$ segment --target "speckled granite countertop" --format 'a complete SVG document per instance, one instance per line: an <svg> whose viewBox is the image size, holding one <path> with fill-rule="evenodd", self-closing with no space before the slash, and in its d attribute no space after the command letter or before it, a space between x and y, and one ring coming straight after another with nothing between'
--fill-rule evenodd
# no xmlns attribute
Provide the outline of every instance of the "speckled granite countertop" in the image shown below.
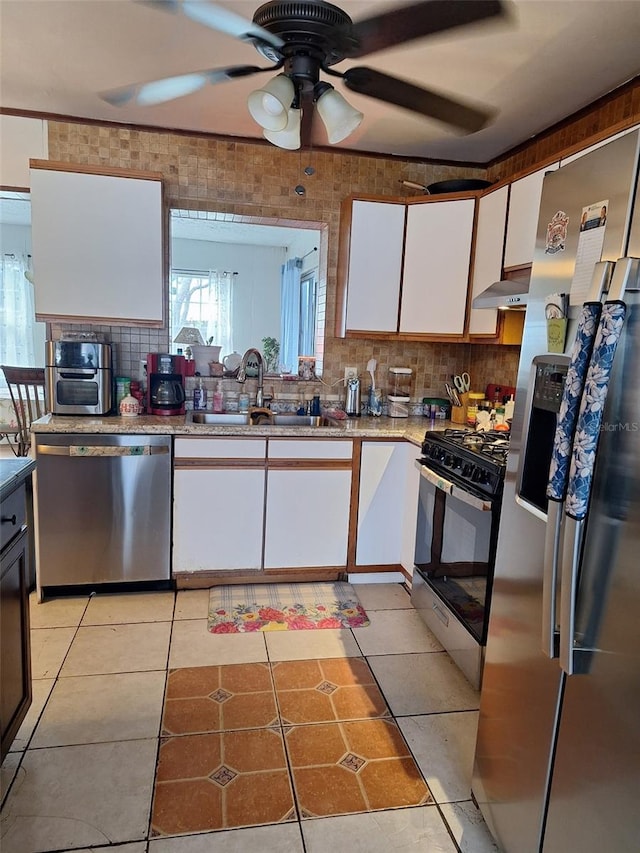
<svg viewBox="0 0 640 853"><path fill-rule="evenodd" d="M0 499L5 497L13 488L17 483L23 479L35 469L35 461L27 457L14 458L16 459L6 458L0 459Z"/></svg>
<svg viewBox="0 0 640 853"><path fill-rule="evenodd" d="M216 425L192 424L186 416L176 416L166 417L145 415L132 418L125 418L117 416L94 417L46 416L32 423L32 433L81 434L159 434L183 436L227 436L294 437L335 438L348 437L369 439L388 438L405 439L419 446L427 429L443 430L447 427L460 427L448 421L430 419L418 417L401 418L379 417L364 417L337 421L335 427L311 427Z"/></svg>

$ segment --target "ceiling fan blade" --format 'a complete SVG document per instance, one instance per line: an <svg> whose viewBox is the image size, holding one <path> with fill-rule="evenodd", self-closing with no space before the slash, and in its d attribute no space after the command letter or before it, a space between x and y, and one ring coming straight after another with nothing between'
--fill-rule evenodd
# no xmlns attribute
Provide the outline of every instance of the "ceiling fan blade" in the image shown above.
<svg viewBox="0 0 640 853"><path fill-rule="evenodd" d="M271 33L259 26L237 14L223 7L205 0L140 0L140 2L168 12L181 14L212 29L222 32L244 41L256 41L277 47L281 47L284 43L280 37Z"/></svg>
<svg viewBox="0 0 640 853"><path fill-rule="evenodd" d="M403 43L450 29L466 25L492 17L505 15L506 11L505 4L499 0L426 0L395 9L355 22L351 30L356 44L348 53L349 57L359 57Z"/></svg>
<svg viewBox="0 0 640 853"><path fill-rule="evenodd" d="M343 76L343 81L350 90L390 103L459 128L469 133L479 131L492 117L492 112L468 106L400 79L366 67L354 67L346 71Z"/></svg>
<svg viewBox="0 0 640 853"><path fill-rule="evenodd" d="M213 84L263 71L270 70L253 66L231 66L226 68L212 69L175 76L145 83L140 83L118 88L101 93L100 97L107 102L118 107L131 103L143 106L148 106L166 102L195 92L209 84Z"/></svg>

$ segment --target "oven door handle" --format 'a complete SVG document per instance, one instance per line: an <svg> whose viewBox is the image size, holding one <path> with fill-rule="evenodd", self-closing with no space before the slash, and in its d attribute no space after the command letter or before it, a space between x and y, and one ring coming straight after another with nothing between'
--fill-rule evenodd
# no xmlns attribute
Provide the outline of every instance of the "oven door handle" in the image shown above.
<svg viewBox="0 0 640 853"><path fill-rule="evenodd" d="M488 499L480 498L472 494L457 486L423 464L419 460L416 463L420 471L420 475L442 491L471 506L476 509L483 511L490 511L492 508L492 502Z"/></svg>
<svg viewBox="0 0 640 853"><path fill-rule="evenodd" d="M63 379L83 379L95 377L97 374L97 369L91 368L86 369L80 368L75 368L71 370L65 370L59 369L59 377Z"/></svg>

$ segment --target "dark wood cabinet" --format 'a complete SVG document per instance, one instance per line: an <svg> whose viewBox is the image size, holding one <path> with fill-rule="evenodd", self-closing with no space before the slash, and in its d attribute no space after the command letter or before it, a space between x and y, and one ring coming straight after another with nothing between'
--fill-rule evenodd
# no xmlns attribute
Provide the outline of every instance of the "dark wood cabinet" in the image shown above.
<svg viewBox="0 0 640 853"><path fill-rule="evenodd" d="M31 683L30 634L29 614L30 536L29 524L31 499L31 470L34 464L29 461L19 472L8 479L2 478L1 511L0 594L0 753L3 761L30 706L32 697ZM4 475L3 465L0 469Z"/></svg>

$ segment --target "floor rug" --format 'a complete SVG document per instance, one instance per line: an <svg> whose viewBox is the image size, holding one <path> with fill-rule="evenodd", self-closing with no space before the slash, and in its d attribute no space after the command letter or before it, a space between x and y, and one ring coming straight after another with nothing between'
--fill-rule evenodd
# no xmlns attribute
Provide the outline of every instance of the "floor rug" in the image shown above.
<svg viewBox="0 0 640 853"><path fill-rule="evenodd" d="M264 631L342 628L355 628L369 625L369 621L352 585L344 582L326 583L310 583L291 584L265 584L220 586L211 588L209 601L208 630L213 633L232 633Z"/></svg>

